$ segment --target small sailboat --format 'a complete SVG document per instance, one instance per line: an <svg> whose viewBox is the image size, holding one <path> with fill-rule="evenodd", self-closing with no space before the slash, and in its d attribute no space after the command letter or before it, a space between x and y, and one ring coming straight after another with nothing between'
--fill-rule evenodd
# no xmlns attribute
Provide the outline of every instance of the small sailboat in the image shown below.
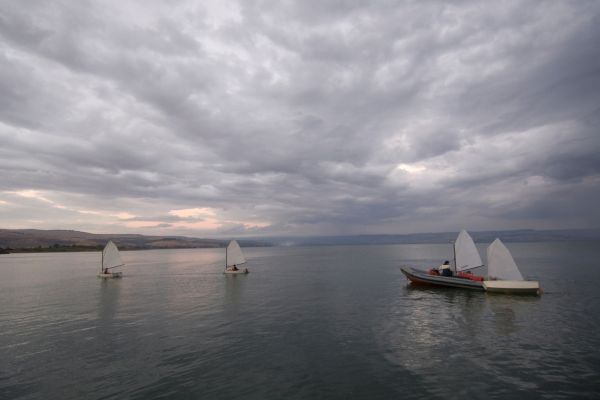
<svg viewBox="0 0 600 400"><path fill-rule="evenodd" d="M102 259L99 272L97 276L101 278L118 278L122 277L122 271L110 271L113 269L124 265L118 250L117 246L110 240L106 245L102 252Z"/></svg>
<svg viewBox="0 0 600 400"><path fill-rule="evenodd" d="M408 267L401 268L401 270L412 283L442 286L476 290L484 290L482 281L483 277L476 276L469 271L472 269L483 266L479 253L471 237L465 230L461 230L454 244L454 272L453 276L441 276L435 268L428 271L424 271Z"/></svg>
<svg viewBox="0 0 600 400"><path fill-rule="evenodd" d="M483 282L484 287L486 291L493 292L521 294L534 294L539 295L541 290L538 281L526 281L521 274L510 252L502 242L498 238L487 248L488 268L488 279Z"/></svg>
<svg viewBox="0 0 600 400"><path fill-rule="evenodd" d="M226 249L225 274L245 274L249 273L248 268L241 268L239 267L246 263L246 260L239 245L236 240L231 240Z"/></svg>

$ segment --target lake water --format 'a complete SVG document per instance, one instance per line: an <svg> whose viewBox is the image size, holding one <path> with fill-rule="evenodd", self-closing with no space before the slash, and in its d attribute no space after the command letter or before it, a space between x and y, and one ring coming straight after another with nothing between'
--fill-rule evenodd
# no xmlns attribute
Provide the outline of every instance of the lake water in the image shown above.
<svg viewBox="0 0 600 400"><path fill-rule="evenodd" d="M600 398L600 246L596 243L507 244L526 278L539 280L545 292L541 297L506 296L459 290L409 287L399 266L433 267L452 256L449 245L409 245L245 248L250 275L223 276L224 249L165 250L121 252L126 265L123 279L105 281L95 277L101 253L10 254L0 256L0 399L194 399L289 399L572 398Z"/></svg>

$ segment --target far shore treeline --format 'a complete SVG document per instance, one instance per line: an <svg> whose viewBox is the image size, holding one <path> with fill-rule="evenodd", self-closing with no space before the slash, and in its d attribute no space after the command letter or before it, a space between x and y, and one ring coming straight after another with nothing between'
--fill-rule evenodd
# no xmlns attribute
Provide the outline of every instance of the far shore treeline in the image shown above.
<svg viewBox="0 0 600 400"><path fill-rule="evenodd" d="M193 248L224 248L231 238L223 239L206 239L181 236L150 236L134 234L96 234L70 230L0 229L0 254L31 252L68 252L101 251L108 240L113 240L120 250L174 249ZM442 232L440 233L428 233L385 235L366 235L314 236L292 237L286 236L251 238L236 238L242 247L289 246L350 245L415 244L425 244L448 243L456 238L457 232ZM469 231L476 243L491 243L497 236L505 242L551 242L584 241L600 242L600 229L526 230L494 231Z"/></svg>

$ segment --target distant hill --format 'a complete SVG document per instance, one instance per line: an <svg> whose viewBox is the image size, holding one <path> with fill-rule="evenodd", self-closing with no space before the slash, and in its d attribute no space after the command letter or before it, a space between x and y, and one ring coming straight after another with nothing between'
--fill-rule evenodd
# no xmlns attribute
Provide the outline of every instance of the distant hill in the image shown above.
<svg viewBox="0 0 600 400"><path fill-rule="evenodd" d="M108 240L113 240L121 250L194 248L217 248L226 246L229 240L217 239L206 239L178 236L150 236L134 234L97 234L68 230L44 230L28 229L22 230L0 229L0 255L7 250L13 252L90 251L101 250ZM458 232L443 232L441 233L430 233L390 235L315 236L303 237L270 237L239 239L238 241L242 247L279 246L338 245L420 244L448 243L456 238ZM468 231L476 243L490 243L498 237L505 242L554 242L577 241L600 241L600 229L588 229L584 230L519 230L497 231Z"/></svg>
<svg viewBox="0 0 600 400"><path fill-rule="evenodd" d="M214 248L225 247L229 241L218 239L204 239L179 236L150 236L134 234L95 234L84 232L68 230L46 230L26 229L22 230L0 229L0 249L7 249L11 252L24 251L90 251L102 249L108 240L113 240L121 250L192 248ZM270 245L262 240L237 240L242 247L265 246Z"/></svg>
<svg viewBox="0 0 600 400"><path fill-rule="evenodd" d="M275 237L263 238L275 245L282 246L327 245L359 245L382 244L425 244L448 243L456 239L458 232L443 232L439 233L400 234L380 235L324 236L300 237ZM525 230L490 231L468 231L476 243L491 243L496 237L505 242L555 242L578 241L600 241L600 229L542 230L525 229Z"/></svg>

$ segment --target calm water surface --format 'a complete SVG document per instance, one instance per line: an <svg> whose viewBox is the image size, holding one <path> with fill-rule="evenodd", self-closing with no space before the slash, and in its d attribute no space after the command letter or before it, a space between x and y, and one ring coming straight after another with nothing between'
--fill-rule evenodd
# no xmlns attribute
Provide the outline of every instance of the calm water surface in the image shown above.
<svg viewBox="0 0 600 400"><path fill-rule="evenodd" d="M540 280L545 292L540 298L497 295L451 289L421 289L408 286L399 266L432 267L452 255L448 245L417 245L245 248L251 274L243 276L223 276L224 249L168 250L121 252L126 265L123 279L103 281L95 277L101 253L0 254L0 399L149 399L153 398L264 399L559 398L600 398L600 245L592 243L507 244L526 278Z"/></svg>

